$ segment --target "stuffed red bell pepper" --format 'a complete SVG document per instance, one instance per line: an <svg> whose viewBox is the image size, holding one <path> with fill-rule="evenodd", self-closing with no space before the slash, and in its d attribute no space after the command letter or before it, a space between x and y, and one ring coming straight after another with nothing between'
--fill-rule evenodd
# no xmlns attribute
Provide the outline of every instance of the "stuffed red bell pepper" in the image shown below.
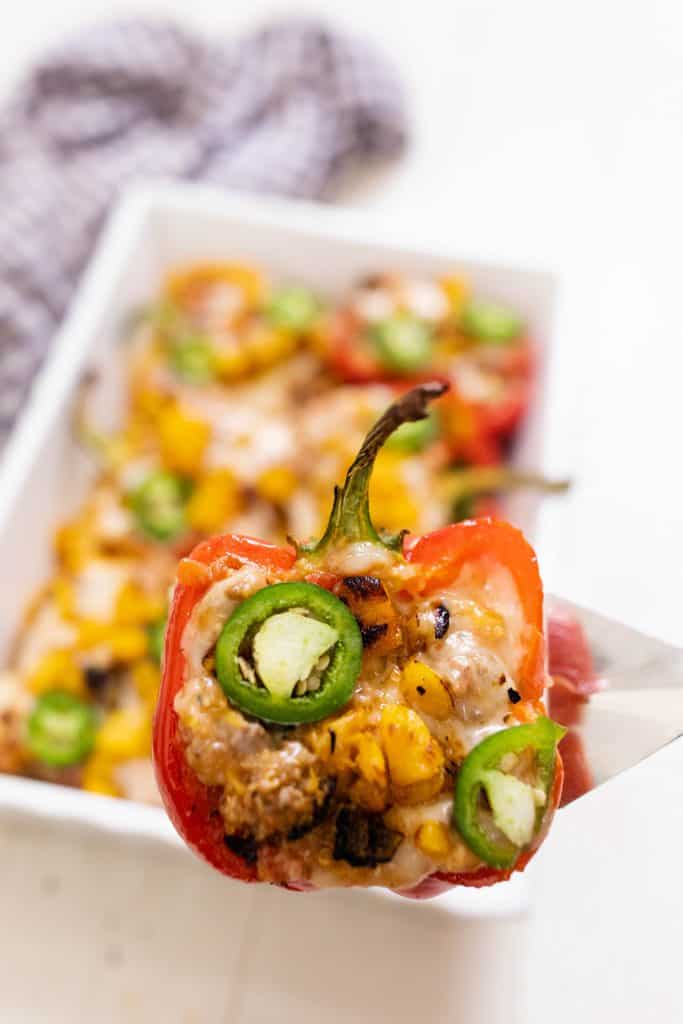
<svg viewBox="0 0 683 1024"><path fill-rule="evenodd" d="M244 881L268 881L296 889L332 886L385 886L413 896L432 895L445 885L489 885L523 868L542 840L560 798L562 772L556 747L564 731L546 716L542 700L546 683L542 628L542 588L534 553L519 531L501 520L471 520L416 538L378 536L368 513L368 484L378 449L401 424L425 417L428 401L444 392L442 383L416 387L391 407L370 432L335 498L327 530L319 542L282 548L232 534L206 541L180 563L166 638L163 680L155 722L154 753L160 790L172 821L189 846L221 872Z"/></svg>
<svg viewBox="0 0 683 1024"><path fill-rule="evenodd" d="M410 382L436 377L449 381L451 389L448 399L441 403L443 425L454 456L474 465L492 465L502 460L504 442L512 435L523 418L532 396L534 373L534 350L521 318L505 305L475 299L469 295L466 283L460 277L433 278L386 274L367 278L352 290L347 303L332 313L321 336L333 370L344 380L358 383L376 381Z"/></svg>

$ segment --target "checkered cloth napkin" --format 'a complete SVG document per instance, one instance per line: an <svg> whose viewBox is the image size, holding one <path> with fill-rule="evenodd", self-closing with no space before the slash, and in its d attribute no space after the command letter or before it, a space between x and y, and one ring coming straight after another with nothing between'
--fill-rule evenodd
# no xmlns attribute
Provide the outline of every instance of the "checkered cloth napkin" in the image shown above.
<svg viewBox="0 0 683 1024"><path fill-rule="evenodd" d="M168 23L130 22L98 25L45 57L0 113L0 444L7 435L90 253L106 210L125 184L146 175L197 179L231 187L303 197L323 196L340 168L353 159L396 156L403 147L406 131L402 92L391 67L369 46L312 21L286 21L231 42L201 38Z"/></svg>

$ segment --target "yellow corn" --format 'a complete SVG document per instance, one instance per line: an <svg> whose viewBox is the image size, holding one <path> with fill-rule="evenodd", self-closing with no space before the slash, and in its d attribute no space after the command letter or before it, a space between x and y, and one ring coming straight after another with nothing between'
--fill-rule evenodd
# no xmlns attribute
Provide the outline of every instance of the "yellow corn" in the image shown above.
<svg viewBox="0 0 683 1024"><path fill-rule="evenodd" d="M295 350L297 342L295 337L287 331L270 327L264 325L258 328L245 338L248 355L257 368L264 369L271 366L290 355Z"/></svg>
<svg viewBox="0 0 683 1024"><path fill-rule="evenodd" d="M151 740L151 725L149 716L141 707L119 709L109 712L104 719L97 733L95 741L95 753L109 759L113 762L117 762L144 756L149 753Z"/></svg>
<svg viewBox="0 0 683 1024"><path fill-rule="evenodd" d="M176 405L169 405L160 414L158 424L160 449L163 461L168 468L178 472L193 475L199 471L210 436L210 426L203 421L185 413Z"/></svg>
<svg viewBox="0 0 683 1024"><path fill-rule="evenodd" d="M81 649L85 650L101 646L108 648L116 660L131 661L144 657L148 649L148 639L146 631L138 626L110 625L91 620L83 620L80 624L78 632L77 646Z"/></svg>
<svg viewBox="0 0 683 1024"><path fill-rule="evenodd" d="M233 474L228 469L217 469L206 473L201 478L188 503L186 510L187 521L193 529L206 533L215 532L227 523L225 522L236 514L239 508L239 492L237 482Z"/></svg>
<svg viewBox="0 0 683 1024"><path fill-rule="evenodd" d="M401 692L408 703L417 711L439 720L447 718L452 712L452 702L448 691L438 673L428 666L416 659L412 659L405 666L401 675Z"/></svg>
<svg viewBox="0 0 683 1024"><path fill-rule="evenodd" d="M387 782L387 775L385 758L382 749L374 738L364 733L359 739L358 745L357 766L360 773L369 783L384 787Z"/></svg>
<svg viewBox="0 0 683 1024"><path fill-rule="evenodd" d="M84 675L74 658L73 652L65 649L58 649L49 652L43 656L27 680L27 686L32 693L38 695L51 690L62 690L78 696L84 695L86 689Z"/></svg>
<svg viewBox="0 0 683 1024"><path fill-rule="evenodd" d="M79 522L72 522L64 525L57 530L55 537L55 548L58 559L67 572L76 573L81 569L87 560L92 550L92 539L88 531L84 528L84 524Z"/></svg>
<svg viewBox="0 0 683 1024"><path fill-rule="evenodd" d="M229 382L245 376L251 368L251 361L245 349L240 345L235 345L219 350L215 355L215 366L217 374L225 381Z"/></svg>
<svg viewBox="0 0 683 1024"><path fill-rule="evenodd" d="M53 582L52 591L56 605L62 618L68 619L73 617L75 608L75 600L73 587L71 583L62 577L57 577Z"/></svg>
<svg viewBox="0 0 683 1024"><path fill-rule="evenodd" d="M149 419L154 419L158 417L167 401L167 399L163 392L157 388L151 387L145 383L133 389L133 403L135 411L142 417Z"/></svg>
<svg viewBox="0 0 683 1024"><path fill-rule="evenodd" d="M403 477L402 471L404 456L398 453L385 451L378 454L370 485L370 503L373 519L387 530L416 529L419 525L419 510Z"/></svg>
<svg viewBox="0 0 683 1024"><path fill-rule="evenodd" d="M264 499L275 504L282 504L290 498L297 486L297 478L294 472L286 466L274 466L263 472L256 483L256 491Z"/></svg>
<svg viewBox="0 0 683 1024"><path fill-rule="evenodd" d="M114 765L110 758L95 754L88 759L83 769L82 786L86 791L103 795L117 797L122 795L120 789L116 785L113 778L113 771Z"/></svg>
<svg viewBox="0 0 683 1024"><path fill-rule="evenodd" d="M437 859L443 858L449 853L451 846L449 834L445 825L437 821L429 820L419 827L415 836L415 842L418 848L428 856Z"/></svg>
<svg viewBox="0 0 683 1024"><path fill-rule="evenodd" d="M468 281L463 277L457 274L453 274L442 277L440 281L441 286L447 297L452 313L458 315L464 307L471 294L471 287Z"/></svg>
<svg viewBox="0 0 683 1024"><path fill-rule="evenodd" d="M128 582L121 588L116 602L115 617L117 624L128 626L151 623L159 620L164 616L165 608L165 602L157 597L150 596L141 588L132 582Z"/></svg>
<svg viewBox="0 0 683 1024"><path fill-rule="evenodd" d="M397 800L406 803L420 802L436 794L442 786L444 759L440 747L419 715L403 705L390 705L383 710L380 725L380 737L387 759L392 786Z"/></svg>
<svg viewBox="0 0 683 1024"><path fill-rule="evenodd" d="M156 704L160 683L161 675L159 667L147 658L135 663L132 667L132 681L138 694L148 709L153 709Z"/></svg>

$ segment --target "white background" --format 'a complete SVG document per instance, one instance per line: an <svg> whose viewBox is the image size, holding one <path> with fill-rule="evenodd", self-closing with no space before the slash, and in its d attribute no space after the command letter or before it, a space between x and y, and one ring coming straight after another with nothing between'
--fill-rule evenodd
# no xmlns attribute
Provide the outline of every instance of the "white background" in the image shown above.
<svg viewBox="0 0 683 1024"><path fill-rule="evenodd" d="M374 210L469 252L557 267L564 285L552 385L547 467L575 477L570 497L546 506L538 543L547 587L676 643L683 642L683 507L682 462L683 302L681 296L683 217L683 3L511 0L389 1L298 4L373 35L402 67L409 88L413 121L412 149L400 165L353 188L345 200ZM3 897L9 920L18 921L17 957L5 961L12 984L0 1015L13 1021L63 1019L44 991L30 1013L20 997L39 984L38 964L56 993L72 1006L71 1020L158 1019L155 1007L171 1021L223 1019L213 998L220 961L199 967L208 936L196 912L204 899L228 902L216 886L180 861L171 869L142 865L130 851L80 851L68 875L68 847L20 832L2 837ZM543 895L531 934L527 922L503 942L532 942L534 974L528 1012L511 1007L509 1020L569 1022L579 1011L585 1020L640 1022L651 1013L664 1024L679 1018L673 993L683 896L677 864L683 830L680 811L671 822L671 806L681 804L680 759L669 755L664 768L613 798L615 869L591 888L589 864L593 840L610 862L598 803L560 817L566 843L553 836L544 860ZM43 46L96 17L142 11L175 12L212 31L233 32L274 11L290 11L290 3L165 2L130 5L108 0L52 0L45 4L12 4L0 35L0 86L11 86ZM132 966L115 962L136 943L164 958L155 975L167 970L172 1001L164 1005L162 985L147 989L147 1004L131 979ZM158 921L165 883L171 903L174 887L183 884L182 932ZM47 968L65 931L68 925L71 965L84 964L83 978ZM179 965L183 948L195 948L196 987ZM429 1014L431 992L424 991L424 1003L405 1004L406 1020ZM499 1024L494 1000L487 1018L461 1002L469 1020ZM108 899L97 895L103 871L116 873ZM239 1021L267 1019L246 1000ZM62 890L55 895L47 866L53 857ZM122 913L112 894L130 892L131 907ZM112 1004L112 976L127 980ZM222 936L214 916L211 920L213 948ZM299 934L300 950L317 938ZM103 1004L81 1000L100 991ZM80 1005L99 1006L88 1018ZM125 985L138 992L125 1002ZM461 930L453 949L468 939Z"/></svg>

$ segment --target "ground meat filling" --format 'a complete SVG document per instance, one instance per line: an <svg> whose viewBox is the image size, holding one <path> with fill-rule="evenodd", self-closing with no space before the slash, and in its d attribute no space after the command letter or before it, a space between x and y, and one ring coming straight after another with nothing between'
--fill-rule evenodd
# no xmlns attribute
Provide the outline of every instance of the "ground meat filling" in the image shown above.
<svg viewBox="0 0 683 1024"><path fill-rule="evenodd" d="M226 699L218 683L208 675L184 688L176 704L188 761L201 781L208 785L224 787L220 807L227 835L249 836L259 842L273 837L298 833L315 820L330 791L330 783L319 760L301 742L283 738L284 730L269 729L228 708Z"/></svg>
<svg viewBox="0 0 683 1024"><path fill-rule="evenodd" d="M223 789L219 804L228 846L256 866L260 879L278 882L309 880L318 885L374 884L405 888L437 869L452 871L473 870L480 864L451 826L452 784L463 758L485 735L505 727L517 696L508 621L516 626L516 609L506 619L500 607L487 607L468 585L465 597L455 589L432 599L406 598L403 576L358 574L340 577L334 592L347 605L359 624L364 645L363 664L352 699L334 715L320 722L287 727L264 724L231 706L214 674L213 649L221 629L235 604L275 580L241 570L232 581L215 584L196 608L184 638L190 673L175 702L188 762L203 784ZM248 681L252 664L247 657L241 673Z"/></svg>

